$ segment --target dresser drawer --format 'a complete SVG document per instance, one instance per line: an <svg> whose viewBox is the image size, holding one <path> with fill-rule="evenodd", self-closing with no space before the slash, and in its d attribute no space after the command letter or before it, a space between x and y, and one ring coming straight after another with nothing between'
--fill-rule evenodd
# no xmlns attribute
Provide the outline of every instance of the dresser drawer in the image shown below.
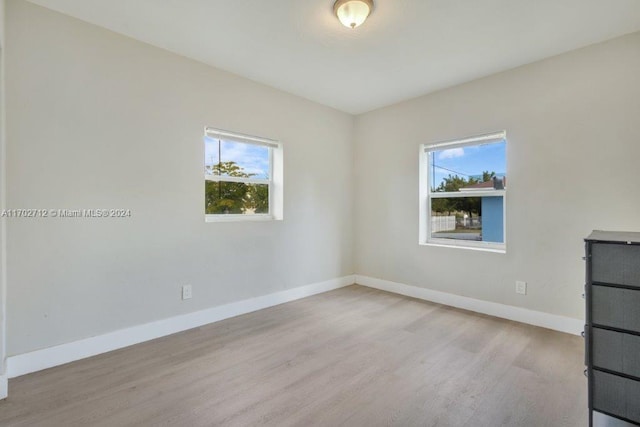
<svg viewBox="0 0 640 427"><path fill-rule="evenodd" d="M592 360L593 366L629 375L640 378L640 336L633 335L612 331L597 328L593 328L590 339L593 350Z"/></svg>
<svg viewBox="0 0 640 427"><path fill-rule="evenodd" d="M593 417L593 427L637 427L637 424L633 424L629 422L623 421L598 412L594 410Z"/></svg>
<svg viewBox="0 0 640 427"><path fill-rule="evenodd" d="M640 245L626 245L614 244L594 243L591 248L592 280L598 282L623 285L636 287L640 289Z"/></svg>
<svg viewBox="0 0 640 427"><path fill-rule="evenodd" d="M591 320L593 324L612 327L636 332L640 332L640 290L635 290L594 285L591 287Z"/></svg>
<svg viewBox="0 0 640 427"><path fill-rule="evenodd" d="M593 409L600 411L616 416L622 417L635 422L640 422L640 382L625 378L609 374L595 370L592 375L593 381Z"/></svg>

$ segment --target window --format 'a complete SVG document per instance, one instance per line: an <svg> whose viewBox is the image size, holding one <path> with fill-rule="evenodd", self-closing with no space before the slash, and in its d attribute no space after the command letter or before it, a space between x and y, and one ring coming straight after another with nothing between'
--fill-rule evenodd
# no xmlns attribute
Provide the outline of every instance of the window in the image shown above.
<svg viewBox="0 0 640 427"><path fill-rule="evenodd" d="M238 134L206 127L204 139L205 149L204 171L205 185L205 218L207 222L244 220L283 220L283 149L281 143L268 139Z"/></svg>
<svg viewBox="0 0 640 427"><path fill-rule="evenodd" d="M442 245L504 252L506 248L505 242L506 184L506 131L434 144L422 144L420 152L420 244Z"/></svg>

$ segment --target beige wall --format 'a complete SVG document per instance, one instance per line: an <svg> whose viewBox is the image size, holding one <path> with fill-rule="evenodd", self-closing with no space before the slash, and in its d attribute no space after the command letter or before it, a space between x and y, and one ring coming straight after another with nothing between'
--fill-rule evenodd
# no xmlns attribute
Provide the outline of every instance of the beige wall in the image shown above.
<svg viewBox="0 0 640 427"><path fill-rule="evenodd" d="M640 209L638 161L640 157L640 32L608 42L593 46L359 116L356 121L355 149L356 169L356 270L359 274L490 301L582 319L584 302L580 297L584 285L583 239L592 229L637 230ZM501 254L418 245L418 146L422 144L504 129L508 132L507 254ZM515 280L527 280L529 295L522 296L515 293Z"/></svg>
<svg viewBox="0 0 640 427"><path fill-rule="evenodd" d="M13 355L222 304L352 274L352 140L353 120L351 116L212 68L19 0L10 0L7 7L8 159L8 205L12 208L131 208L132 219L12 219L8 225L8 352ZM274 222L234 223L204 223L203 134L205 125L282 140L285 148L285 221ZM193 284L193 300L180 301L180 286L186 283Z"/></svg>

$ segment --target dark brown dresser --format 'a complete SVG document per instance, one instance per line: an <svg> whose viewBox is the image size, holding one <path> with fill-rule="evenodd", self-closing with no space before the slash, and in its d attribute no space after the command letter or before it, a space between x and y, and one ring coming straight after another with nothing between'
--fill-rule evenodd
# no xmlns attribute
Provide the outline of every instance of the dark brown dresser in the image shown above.
<svg viewBox="0 0 640 427"><path fill-rule="evenodd" d="M631 426L640 425L640 232L616 232L594 231L586 240L586 291L585 359L587 367L590 426Z"/></svg>

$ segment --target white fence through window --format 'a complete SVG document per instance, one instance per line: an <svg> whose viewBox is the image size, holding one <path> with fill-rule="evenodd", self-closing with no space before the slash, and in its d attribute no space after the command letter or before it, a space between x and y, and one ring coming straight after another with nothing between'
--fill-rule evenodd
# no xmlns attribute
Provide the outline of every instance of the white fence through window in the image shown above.
<svg viewBox="0 0 640 427"><path fill-rule="evenodd" d="M455 230L456 228L456 216L431 216L431 231L435 233L437 232Z"/></svg>

